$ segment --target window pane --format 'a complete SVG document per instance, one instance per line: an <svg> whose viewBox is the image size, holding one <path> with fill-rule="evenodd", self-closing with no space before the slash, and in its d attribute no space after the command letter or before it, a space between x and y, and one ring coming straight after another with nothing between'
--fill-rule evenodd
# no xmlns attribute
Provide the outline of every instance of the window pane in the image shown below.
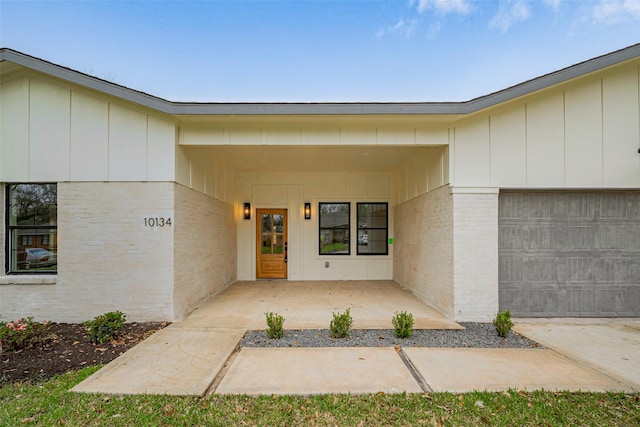
<svg viewBox="0 0 640 427"><path fill-rule="evenodd" d="M56 184L15 184L10 186L10 198L9 221L10 225L17 226L42 226L51 225L55 226L57 222L57 188Z"/></svg>
<svg viewBox="0 0 640 427"><path fill-rule="evenodd" d="M8 256L7 271L11 273L16 272L49 272L56 273L57 267L57 184L13 184L7 186L8 192L8 205L6 211L8 215Z"/></svg>
<svg viewBox="0 0 640 427"><path fill-rule="evenodd" d="M319 244L320 248L319 253L322 255L350 255L350 249L349 233L350 227L350 203L319 203L319 221L320 225L319 234Z"/></svg>
<svg viewBox="0 0 640 427"><path fill-rule="evenodd" d="M267 214L262 214L261 222L262 226L262 231L263 233L268 232L269 234L272 230L272 222L271 215Z"/></svg>
<svg viewBox="0 0 640 427"><path fill-rule="evenodd" d="M349 255L349 233L347 229L320 229L320 235L321 249L320 254L325 255Z"/></svg>
<svg viewBox="0 0 640 427"><path fill-rule="evenodd" d="M358 224L358 238L357 255L388 255L388 203L358 203L357 208L358 216L357 220Z"/></svg>
<svg viewBox="0 0 640 427"><path fill-rule="evenodd" d="M387 229L372 229L361 235L361 231L359 229L358 248L358 254L387 254Z"/></svg>
<svg viewBox="0 0 640 427"><path fill-rule="evenodd" d="M284 254L284 232L283 234L284 226L284 215L278 214L262 214L261 222L262 226L261 237L261 254Z"/></svg>
<svg viewBox="0 0 640 427"><path fill-rule="evenodd" d="M387 228L387 203L358 203L358 228Z"/></svg>
<svg viewBox="0 0 640 427"><path fill-rule="evenodd" d="M278 233L282 233L283 231L283 226L284 216L280 214L274 214L273 217L273 231Z"/></svg>
<svg viewBox="0 0 640 427"><path fill-rule="evenodd" d="M10 271L22 271L26 272L41 271L55 272L57 268L57 231L54 229L49 230L13 229L11 233L11 242L16 244L12 245L9 255Z"/></svg>
<svg viewBox="0 0 640 427"><path fill-rule="evenodd" d="M261 244L261 253L264 254L272 254L271 239L271 233L262 233Z"/></svg>
<svg viewBox="0 0 640 427"><path fill-rule="evenodd" d="M350 215L349 210L349 203L320 203L319 209L320 217L320 228L335 227L349 228Z"/></svg>
<svg viewBox="0 0 640 427"><path fill-rule="evenodd" d="M284 252L284 243L283 234L273 234L272 238L273 246L272 253L275 254L283 254Z"/></svg>

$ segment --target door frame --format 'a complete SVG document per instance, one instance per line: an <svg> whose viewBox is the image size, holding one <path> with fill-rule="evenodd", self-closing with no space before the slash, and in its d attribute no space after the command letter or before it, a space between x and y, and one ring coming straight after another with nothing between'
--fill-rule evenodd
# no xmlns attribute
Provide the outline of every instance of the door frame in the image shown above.
<svg viewBox="0 0 640 427"><path fill-rule="evenodd" d="M255 267L255 274L256 280L278 279L285 280L288 278L288 208L256 208L255 235L256 236L255 247L256 260ZM276 277L275 276L263 273L261 268L262 250L262 220L261 216L265 213L278 214L282 214L284 218L283 223L283 274Z"/></svg>

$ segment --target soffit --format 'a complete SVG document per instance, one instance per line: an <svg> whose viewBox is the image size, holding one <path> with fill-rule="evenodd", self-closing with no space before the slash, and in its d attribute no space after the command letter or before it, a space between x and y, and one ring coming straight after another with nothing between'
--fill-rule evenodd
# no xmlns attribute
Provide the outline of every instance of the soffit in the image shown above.
<svg viewBox="0 0 640 427"><path fill-rule="evenodd" d="M1 74L3 78L4 77L23 68L19 65L10 62L4 61L0 61L0 76Z"/></svg>

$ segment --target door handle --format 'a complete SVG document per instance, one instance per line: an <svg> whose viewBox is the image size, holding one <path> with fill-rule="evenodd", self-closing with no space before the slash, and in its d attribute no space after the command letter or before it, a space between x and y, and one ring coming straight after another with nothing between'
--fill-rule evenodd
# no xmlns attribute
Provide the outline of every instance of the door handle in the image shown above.
<svg viewBox="0 0 640 427"><path fill-rule="evenodd" d="M287 263L288 261L288 242L285 242L284 245L284 262Z"/></svg>

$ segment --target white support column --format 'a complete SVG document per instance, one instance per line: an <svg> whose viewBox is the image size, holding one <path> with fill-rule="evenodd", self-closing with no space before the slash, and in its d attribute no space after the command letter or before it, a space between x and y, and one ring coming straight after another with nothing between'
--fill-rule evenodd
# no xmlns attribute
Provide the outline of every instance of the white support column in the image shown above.
<svg viewBox="0 0 640 427"><path fill-rule="evenodd" d="M486 322L492 320L498 309L498 188L450 188L453 199L453 216L454 312L454 318L458 321L479 321Z"/></svg>

